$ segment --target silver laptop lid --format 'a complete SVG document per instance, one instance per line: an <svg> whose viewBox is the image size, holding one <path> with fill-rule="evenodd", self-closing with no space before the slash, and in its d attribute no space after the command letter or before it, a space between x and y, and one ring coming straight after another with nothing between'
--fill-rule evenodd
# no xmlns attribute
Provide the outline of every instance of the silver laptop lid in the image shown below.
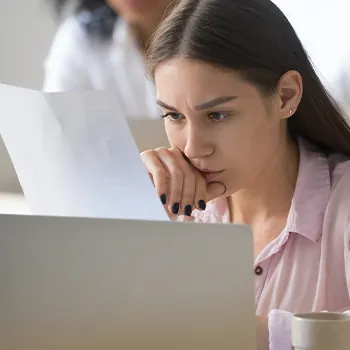
<svg viewBox="0 0 350 350"><path fill-rule="evenodd" d="M255 324L253 294L253 262L252 233L244 226L135 221L17 216L0 216L0 350L113 350L117 349L130 350L150 349L155 350L200 350L255 349Z"/></svg>

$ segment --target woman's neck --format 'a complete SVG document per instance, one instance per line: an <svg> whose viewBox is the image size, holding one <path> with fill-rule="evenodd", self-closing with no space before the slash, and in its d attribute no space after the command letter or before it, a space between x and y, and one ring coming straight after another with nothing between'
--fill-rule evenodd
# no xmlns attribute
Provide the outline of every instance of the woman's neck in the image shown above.
<svg viewBox="0 0 350 350"><path fill-rule="evenodd" d="M290 207L294 192L298 174L299 162L299 150L297 144L291 140L286 140L281 146L271 161L266 165L264 170L258 177L251 188L243 189L228 198L229 202L231 221L235 223L250 225L254 232L255 227L262 227L272 221L280 221L287 217Z"/></svg>

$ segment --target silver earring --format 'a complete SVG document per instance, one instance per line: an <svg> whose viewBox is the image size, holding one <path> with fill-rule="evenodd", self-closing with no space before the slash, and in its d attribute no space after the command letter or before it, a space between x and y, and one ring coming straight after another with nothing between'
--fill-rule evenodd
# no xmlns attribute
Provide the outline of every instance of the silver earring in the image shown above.
<svg viewBox="0 0 350 350"><path fill-rule="evenodd" d="M290 115L294 112L294 108L290 109L289 113Z"/></svg>

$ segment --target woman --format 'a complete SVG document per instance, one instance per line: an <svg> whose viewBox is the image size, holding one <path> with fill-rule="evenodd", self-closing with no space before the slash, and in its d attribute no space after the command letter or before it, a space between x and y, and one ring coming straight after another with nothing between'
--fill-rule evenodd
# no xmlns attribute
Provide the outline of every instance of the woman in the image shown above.
<svg viewBox="0 0 350 350"><path fill-rule="evenodd" d="M291 312L328 311L342 311L350 307L350 242L350 128L320 81L292 27L280 10L270 0L184 0L174 10L157 31L149 52L149 68L157 89L157 101L162 110L167 134L172 147L146 151L141 155L162 201L172 217L182 214L199 222L226 222L249 225L254 232L256 309L258 330L258 342L260 349L291 350Z"/></svg>
<svg viewBox="0 0 350 350"><path fill-rule="evenodd" d="M154 88L145 75L145 70L143 54L149 39L168 7L170 0L81 0L77 2L76 14L65 21L58 30L45 65L45 79L43 89L46 93L76 89L95 89L100 90L109 88L116 89L122 106L128 117L159 117L159 110L154 102ZM68 0L54 0L58 12L62 11Z"/></svg>

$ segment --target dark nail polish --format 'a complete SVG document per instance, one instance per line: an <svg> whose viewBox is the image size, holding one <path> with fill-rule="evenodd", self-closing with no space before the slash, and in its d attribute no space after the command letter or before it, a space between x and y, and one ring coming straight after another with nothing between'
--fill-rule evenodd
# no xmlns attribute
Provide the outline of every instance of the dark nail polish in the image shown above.
<svg viewBox="0 0 350 350"><path fill-rule="evenodd" d="M205 210L206 208L206 204L204 200L200 200L198 203L198 205L201 210Z"/></svg>
<svg viewBox="0 0 350 350"><path fill-rule="evenodd" d="M172 213L176 215L177 213L178 215L179 209L179 203L174 203L172 207Z"/></svg>
<svg viewBox="0 0 350 350"><path fill-rule="evenodd" d="M163 205L167 204L166 203L166 195L164 194L163 193L160 197L160 199Z"/></svg>
<svg viewBox="0 0 350 350"><path fill-rule="evenodd" d="M192 213L192 206L190 205L186 205L184 209L184 213L185 215L190 217Z"/></svg>

